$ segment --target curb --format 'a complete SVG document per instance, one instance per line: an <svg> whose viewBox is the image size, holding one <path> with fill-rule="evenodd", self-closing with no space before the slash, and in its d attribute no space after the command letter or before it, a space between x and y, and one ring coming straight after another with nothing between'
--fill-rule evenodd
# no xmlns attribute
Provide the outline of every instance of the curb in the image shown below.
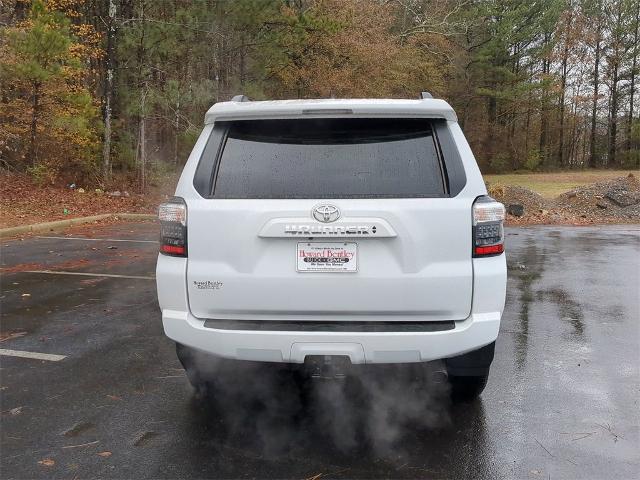
<svg viewBox="0 0 640 480"><path fill-rule="evenodd" d="M113 217L126 220L156 219L158 217L153 214L127 213L120 213L114 214L105 214L55 221L36 224L16 226L0 229L0 238L4 238L22 234L46 231L89 223Z"/></svg>

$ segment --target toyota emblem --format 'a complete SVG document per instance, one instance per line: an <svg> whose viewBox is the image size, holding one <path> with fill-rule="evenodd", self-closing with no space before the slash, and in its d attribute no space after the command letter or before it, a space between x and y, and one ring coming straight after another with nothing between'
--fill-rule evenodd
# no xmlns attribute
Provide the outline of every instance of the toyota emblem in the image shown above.
<svg viewBox="0 0 640 480"><path fill-rule="evenodd" d="M340 216L340 210L336 206L329 204L323 204L315 206L312 210L312 216L320 222L327 223L336 221Z"/></svg>

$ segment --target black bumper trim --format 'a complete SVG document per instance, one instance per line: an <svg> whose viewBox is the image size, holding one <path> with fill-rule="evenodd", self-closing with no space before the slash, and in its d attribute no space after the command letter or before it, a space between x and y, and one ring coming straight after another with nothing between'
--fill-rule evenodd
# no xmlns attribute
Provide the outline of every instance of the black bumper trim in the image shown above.
<svg viewBox="0 0 640 480"><path fill-rule="evenodd" d="M228 320L206 319L203 325L207 328L223 330L270 331L302 331L325 332L435 332L451 330L455 329L455 321L395 321L391 322L377 321L370 322L364 321L334 321L330 322L324 321L276 321L266 320L262 321L248 320Z"/></svg>
<svg viewBox="0 0 640 480"><path fill-rule="evenodd" d="M488 374L492 362L494 357L495 345L495 341L481 348L462 355L445 359L446 367L448 374L459 376L476 376Z"/></svg>

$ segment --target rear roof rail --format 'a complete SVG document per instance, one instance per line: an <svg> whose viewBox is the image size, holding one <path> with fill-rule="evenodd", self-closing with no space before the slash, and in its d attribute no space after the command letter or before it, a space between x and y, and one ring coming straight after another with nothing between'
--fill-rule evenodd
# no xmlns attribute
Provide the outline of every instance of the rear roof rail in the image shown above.
<svg viewBox="0 0 640 480"><path fill-rule="evenodd" d="M242 94L238 95L236 95L232 97L231 101L234 102L249 102L250 100L246 95Z"/></svg>

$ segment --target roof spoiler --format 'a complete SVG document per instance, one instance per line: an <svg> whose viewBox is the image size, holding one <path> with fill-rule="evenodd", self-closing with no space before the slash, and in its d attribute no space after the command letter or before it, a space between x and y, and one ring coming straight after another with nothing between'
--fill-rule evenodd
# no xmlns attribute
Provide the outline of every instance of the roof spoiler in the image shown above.
<svg viewBox="0 0 640 480"><path fill-rule="evenodd" d="M243 94L239 94L232 97L231 101L234 102L247 102L251 101L247 96ZM420 94L420 99L431 99L434 97L433 96L430 92L426 91L422 91Z"/></svg>

